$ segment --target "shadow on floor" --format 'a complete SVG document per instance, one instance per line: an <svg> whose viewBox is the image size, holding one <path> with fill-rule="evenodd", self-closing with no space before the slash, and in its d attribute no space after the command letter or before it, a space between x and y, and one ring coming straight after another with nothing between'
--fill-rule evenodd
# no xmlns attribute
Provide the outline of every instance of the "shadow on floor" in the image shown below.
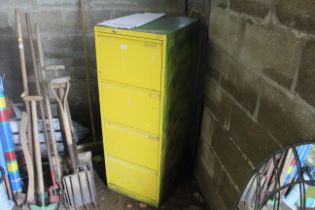
<svg viewBox="0 0 315 210"><path fill-rule="evenodd" d="M107 189L105 185L105 170L104 163L105 162L101 161L95 164L95 168L99 176L97 176L95 181L97 190L97 209L102 210L155 210L157 209L146 205ZM205 210L206 208L202 198L199 192L199 190L195 181L191 175L188 175L180 181L176 190L168 196L168 198L164 201L159 209L168 210Z"/></svg>
<svg viewBox="0 0 315 210"><path fill-rule="evenodd" d="M96 210L157 210L157 209L124 196L110 190L106 186L105 175L105 165L102 157L97 161L93 161L94 165L95 172L95 181L97 197L97 206ZM163 201L159 209L164 210L204 210L206 209L204 201L200 194L196 183L192 175L188 175L179 177L180 180L174 192L169 195L164 202ZM94 205L88 205L77 210L95 210ZM59 210L64 210L66 209L63 205L59 205ZM49 179L47 179L46 186L50 186ZM48 167L44 166L44 172L48 171ZM15 207L14 210L21 210L21 208ZM49 174L46 174L44 177L49 178Z"/></svg>

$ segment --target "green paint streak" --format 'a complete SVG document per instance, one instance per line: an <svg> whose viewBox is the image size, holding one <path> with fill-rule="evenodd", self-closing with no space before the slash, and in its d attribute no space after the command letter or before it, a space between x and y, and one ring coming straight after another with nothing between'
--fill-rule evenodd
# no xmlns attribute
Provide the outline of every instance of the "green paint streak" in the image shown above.
<svg viewBox="0 0 315 210"><path fill-rule="evenodd" d="M197 25L197 21L192 21L190 25L177 31L167 38L166 66L164 87L165 91L163 121L163 129L161 159L161 199L163 199L170 191L178 178L184 176L181 174L190 162L191 154L191 141L193 138L194 125L191 123L194 122L194 106L196 105L197 95L195 91L198 78L197 72L194 68L194 37L196 37Z"/></svg>
<svg viewBox="0 0 315 210"><path fill-rule="evenodd" d="M165 35L170 35L174 33L176 33L180 30L188 26L197 21L197 19L184 17L180 17L167 15L156 20L136 28L130 30L137 31L160 34Z"/></svg>

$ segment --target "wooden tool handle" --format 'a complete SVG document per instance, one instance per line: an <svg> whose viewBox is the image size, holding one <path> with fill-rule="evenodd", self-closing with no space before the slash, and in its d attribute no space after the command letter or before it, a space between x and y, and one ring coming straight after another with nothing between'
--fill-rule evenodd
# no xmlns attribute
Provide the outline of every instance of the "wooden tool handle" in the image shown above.
<svg viewBox="0 0 315 210"><path fill-rule="evenodd" d="M28 175L28 184L27 197L26 199L28 203L30 203L34 202L35 198L34 197L35 190L34 175L34 166L32 160L32 158L28 149L27 143L28 141L26 133L27 133L27 129L29 118L28 114L25 112L22 113L20 132L20 141L25 159Z"/></svg>
<svg viewBox="0 0 315 210"><path fill-rule="evenodd" d="M26 101L31 101L29 102L36 101L34 102L39 101L43 100L43 97L41 96L25 96L22 98Z"/></svg>
<svg viewBox="0 0 315 210"><path fill-rule="evenodd" d="M23 86L24 91L25 91L28 93L29 88L28 90L27 74L25 57L24 46L22 30L20 14L20 12L19 10L15 10L16 18L16 27L18 38L18 44L20 60L21 70Z"/></svg>
<svg viewBox="0 0 315 210"><path fill-rule="evenodd" d="M48 66L44 69L47 71L51 71L53 72L55 77L59 76L59 71L65 71L65 65L55 65L53 66Z"/></svg>
<svg viewBox="0 0 315 210"><path fill-rule="evenodd" d="M53 88L66 88L68 84L69 87L70 85L69 80L70 82L70 77L59 77L61 78L56 78L51 80L50 83Z"/></svg>
<svg viewBox="0 0 315 210"><path fill-rule="evenodd" d="M65 89L64 95L61 99L60 97L57 93L53 83L51 81L50 86L52 91L56 99L61 113L61 117L63 128L64 128L65 136L68 148L69 154L71 161L72 166L74 171L76 171L78 166L77 163L78 162L75 151L75 148L72 136L71 131L70 119L67 112L67 99L69 91L69 87L70 85L68 80L63 84L67 87L63 88ZM59 83L57 84L61 84L63 83Z"/></svg>
<svg viewBox="0 0 315 210"><path fill-rule="evenodd" d="M96 133L94 119L94 113L92 97L91 84L90 71L88 53L87 36L86 23L85 6L85 2L86 1L82 0L80 2L80 9L82 25L82 33L84 52L85 74L86 74L86 87L88 99L88 105L89 113L92 138L95 143L96 140Z"/></svg>
<svg viewBox="0 0 315 210"><path fill-rule="evenodd" d="M55 79L50 82L50 87L59 105L60 102L60 109L66 110L67 100L68 95L69 93L70 87L70 83L68 79L62 78L57 78L59 79ZM63 96L61 96L57 93L56 89L63 90L64 93Z"/></svg>
<svg viewBox="0 0 315 210"><path fill-rule="evenodd" d="M37 113L36 100L34 99L42 99L42 97L34 96L30 96L32 97L26 97L30 99L31 99L32 120L32 124L34 141L35 160L37 172L37 176L39 189L39 193L42 194L45 192L44 186L43 173L41 155L39 138L38 123L38 117Z"/></svg>
<svg viewBox="0 0 315 210"><path fill-rule="evenodd" d="M55 129L53 123L53 117L51 109L51 105L47 88L47 84L46 77L44 69L45 64L44 63L44 57L41 38L39 25L35 24L36 35L37 47L40 65L41 68L40 68L44 82L43 88L43 92L48 120L49 129L50 133L50 137L53 151L54 159L54 164L56 168L55 170L57 173L57 179L59 183L61 183L62 173L61 166L61 162L57 146L57 143L55 135ZM63 66L58 66L58 68L66 68Z"/></svg>
<svg viewBox="0 0 315 210"><path fill-rule="evenodd" d="M47 71L56 71L65 70L65 65L55 65L53 66L48 66L44 69Z"/></svg>
<svg viewBox="0 0 315 210"><path fill-rule="evenodd" d="M28 95L29 93L28 81L27 76L27 72L26 65L24 48L23 37L20 14L20 12L19 10L15 10L16 20L16 28L18 39L18 45L20 61L21 71L24 95ZM30 114L31 112L30 108L30 104L25 101L25 108L27 113ZM29 143L29 150L32 155L33 153L33 143L31 140ZM28 130L28 139L31 139L31 130L29 125ZM29 123L30 125L30 121L29 119Z"/></svg>

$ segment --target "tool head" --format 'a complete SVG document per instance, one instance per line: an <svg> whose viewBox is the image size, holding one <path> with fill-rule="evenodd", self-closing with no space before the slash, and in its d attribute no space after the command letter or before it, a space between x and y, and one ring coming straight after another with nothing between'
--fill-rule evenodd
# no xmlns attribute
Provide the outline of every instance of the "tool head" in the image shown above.
<svg viewBox="0 0 315 210"><path fill-rule="evenodd" d="M26 199L26 194L25 194L21 192L16 192L18 193L14 193L14 199L17 206L21 206L25 203Z"/></svg>
<svg viewBox="0 0 315 210"><path fill-rule="evenodd" d="M58 195L61 195L61 190L58 184L57 185L56 175L54 170L51 170L52 185L49 188L49 199L50 203L59 203L60 201L60 196Z"/></svg>
<svg viewBox="0 0 315 210"><path fill-rule="evenodd" d="M55 203L50 204L46 206L45 203L45 193L44 193L42 194L41 195L41 207L40 205L30 204L29 206L31 210L53 210L57 209L58 205Z"/></svg>
<svg viewBox="0 0 315 210"><path fill-rule="evenodd" d="M60 190L58 186L52 186L50 187L49 188L49 202L52 203L59 203L60 201L59 192Z"/></svg>
<svg viewBox="0 0 315 210"><path fill-rule="evenodd" d="M54 203L55 204L51 204L47 206L43 205L44 206L32 205L29 206L31 210L53 210L57 209L58 205Z"/></svg>
<svg viewBox="0 0 315 210"><path fill-rule="evenodd" d="M63 179L64 190L65 196L65 200L68 206L74 208L78 208L87 204L92 203L96 204L95 187L93 176L92 177L91 171L87 170L88 171L83 171L76 173L72 175L65 176Z"/></svg>

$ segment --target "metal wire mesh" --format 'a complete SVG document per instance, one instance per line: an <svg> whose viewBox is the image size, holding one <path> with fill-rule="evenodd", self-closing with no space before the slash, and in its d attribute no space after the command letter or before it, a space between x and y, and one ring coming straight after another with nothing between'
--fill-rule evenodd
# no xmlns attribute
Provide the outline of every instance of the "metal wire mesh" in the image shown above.
<svg viewBox="0 0 315 210"><path fill-rule="evenodd" d="M247 185L240 199L236 208L238 210L304 210L315 209L315 145L308 144L290 148L276 154L262 164L260 166Z"/></svg>

